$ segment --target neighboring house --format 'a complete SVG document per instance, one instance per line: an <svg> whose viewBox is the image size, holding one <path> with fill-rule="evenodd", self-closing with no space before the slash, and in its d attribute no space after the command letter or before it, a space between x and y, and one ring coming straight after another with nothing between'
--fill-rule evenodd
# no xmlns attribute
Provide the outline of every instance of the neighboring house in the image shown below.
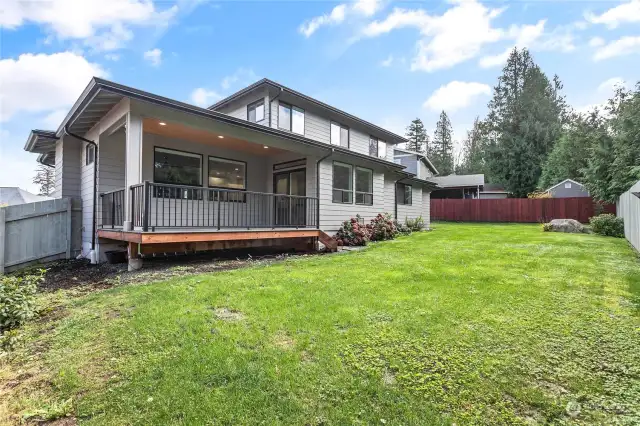
<svg viewBox="0 0 640 426"><path fill-rule="evenodd" d="M431 180L432 177L438 174L438 172L429 159L424 154L396 147L394 147L393 156L395 162L404 166L405 167L404 171L415 175L421 179L427 179Z"/></svg>
<svg viewBox="0 0 640 426"><path fill-rule="evenodd" d="M51 198L46 196L36 195L29 192L21 189L17 187L0 187L0 207L4 207L16 205L50 200Z"/></svg>
<svg viewBox="0 0 640 426"><path fill-rule="evenodd" d="M484 174L457 175L452 175L435 177L428 179L438 185L439 188L433 191L432 198L437 199L493 199L508 198L508 193L501 186L492 184L485 184Z"/></svg>
<svg viewBox="0 0 640 426"><path fill-rule="evenodd" d="M358 214L367 220L382 212L388 212L399 218L422 216L429 227L429 195L436 185L394 161L394 146L407 140L373 124L269 80L264 79L205 109L94 77L55 131L32 130L25 147L27 151L39 153L39 161L55 165L55 197L81 198L83 215L83 253L102 253L119 241L128 243L132 258L145 253L235 247L246 242L276 244L286 238L317 239L330 245L335 244L325 233L335 233L343 221Z"/></svg>
<svg viewBox="0 0 640 426"><path fill-rule="evenodd" d="M583 197L589 197L590 195L585 187L580 183L571 179L566 179L547 189L545 192L550 194L551 198L560 198Z"/></svg>

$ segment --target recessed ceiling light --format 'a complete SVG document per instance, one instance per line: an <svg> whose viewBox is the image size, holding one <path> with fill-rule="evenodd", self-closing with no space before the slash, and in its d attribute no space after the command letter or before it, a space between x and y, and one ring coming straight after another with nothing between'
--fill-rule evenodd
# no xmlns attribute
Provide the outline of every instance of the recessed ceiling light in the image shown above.
<svg viewBox="0 0 640 426"><path fill-rule="evenodd" d="M266 146L263 146L264 149L268 149L270 147Z"/></svg>
<svg viewBox="0 0 640 426"><path fill-rule="evenodd" d="M159 125L164 126L167 124L164 122L159 122Z"/></svg>
<svg viewBox="0 0 640 426"><path fill-rule="evenodd" d="M218 138L223 139L224 137L225 136L219 135L218 134Z"/></svg>

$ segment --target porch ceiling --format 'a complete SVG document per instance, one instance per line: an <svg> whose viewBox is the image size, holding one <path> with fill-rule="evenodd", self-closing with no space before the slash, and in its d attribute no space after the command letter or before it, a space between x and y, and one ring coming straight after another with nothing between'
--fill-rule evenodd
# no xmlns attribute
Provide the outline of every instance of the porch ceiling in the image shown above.
<svg viewBox="0 0 640 426"><path fill-rule="evenodd" d="M195 142L247 153L260 156L273 156L287 152L289 152L282 149L274 147L264 148L265 145L251 142L226 135L195 128L174 122L166 122L166 125L160 125L160 120L149 118L143 119L143 131L172 138L188 140Z"/></svg>

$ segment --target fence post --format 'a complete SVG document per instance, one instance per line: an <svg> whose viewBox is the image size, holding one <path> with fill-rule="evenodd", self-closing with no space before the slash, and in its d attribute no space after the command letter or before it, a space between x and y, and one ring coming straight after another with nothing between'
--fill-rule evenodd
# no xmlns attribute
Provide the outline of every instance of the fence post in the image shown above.
<svg viewBox="0 0 640 426"><path fill-rule="evenodd" d="M5 255L5 241L6 237L5 232L6 231L5 224L5 214L6 210L0 206L0 275L4 275Z"/></svg>
<svg viewBox="0 0 640 426"><path fill-rule="evenodd" d="M143 231L146 232L148 231L149 216L150 196L149 191L150 193L150 188L149 181L144 181L143 200L144 204L143 221Z"/></svg>

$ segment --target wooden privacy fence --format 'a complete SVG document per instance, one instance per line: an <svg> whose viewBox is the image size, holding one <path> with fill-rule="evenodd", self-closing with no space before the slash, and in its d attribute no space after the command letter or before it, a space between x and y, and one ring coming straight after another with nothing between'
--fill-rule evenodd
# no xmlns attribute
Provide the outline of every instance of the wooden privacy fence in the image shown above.
<svg viewBox="0 0 640 426"><path fill-rule="evenodd" d="M576 198L553 198L531 199L526 198L488 199L431 199L431 220L470 222L500 222L541 223L556 219L568 218L577 220L583 223L587 223L590 217L603 213L615 213L615 204L598 205L589 197L578 197Z"/></svg>
<svg viewBox="0 0 640 426"><path fill-rule="evenodd" d="M64 198L0 208L0 274L21 268L34 263L59 259L69 259L80 247L80 235L81 211L79 207L75 207L70 198Z"/></svg>

